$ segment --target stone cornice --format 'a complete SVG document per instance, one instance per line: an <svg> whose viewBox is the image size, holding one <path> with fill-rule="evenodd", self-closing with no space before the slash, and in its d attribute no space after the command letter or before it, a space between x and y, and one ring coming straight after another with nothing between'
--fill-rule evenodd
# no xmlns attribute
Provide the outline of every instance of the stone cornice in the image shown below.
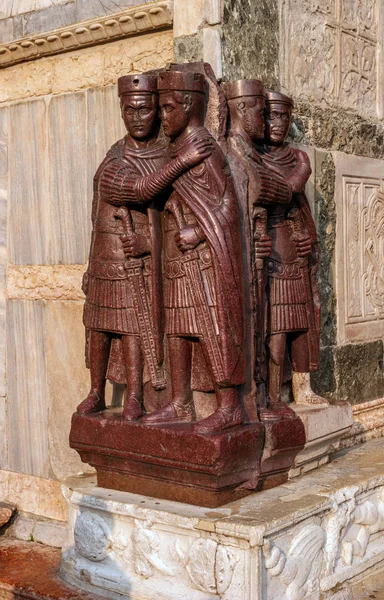
<svg viewBox="0 0 384 600"><path fill-rule="evenodd" d="M43 56L47 56L91 46L154 30L171 28L172 24L172 16L169 10L168 2L164 1L127 9L118 13L82 22L46 33L32 36L19 40L0 45L0 68L26 61L34 60Z"/></svg>

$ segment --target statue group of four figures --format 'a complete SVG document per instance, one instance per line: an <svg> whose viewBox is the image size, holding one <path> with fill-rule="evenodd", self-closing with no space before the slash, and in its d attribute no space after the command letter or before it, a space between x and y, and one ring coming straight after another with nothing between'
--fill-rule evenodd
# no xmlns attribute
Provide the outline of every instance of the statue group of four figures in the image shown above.
<svg viewBox="0 0 384 600"><path fill-rule="evenodd" d="M260 402L262 419L275 418L290 412L281 401L281 386L287 367L304 374L318 368L319 306L316 286L317 234L303 189L311 173L308 156L285 143L291 120L292 100L278 92L265 92L259 80L243 80L222 84L229 110L229 135L221 147L203 125L206 106L206 81L202 73L173 70L121 77L118 82L118 92L127 135L110 149L94 176L93 227L89 266L82 285L85 293L84 323L89 335L88 352L92 390L77 410L81 415L105 410L105 386L112 341L119 338L127 387L122 418L149 424L191 422L196 433L210 433L242 424L246 416L239 400L241 386L246 382L246 362L253 364L252 382L266 393ZM170 385L168 404L147 414L144 407L143 372L157 391ZM209 416L196 422L192 390L215 391L217 409ZM251 333L251 350L247 349L247 330Z"/></svg>

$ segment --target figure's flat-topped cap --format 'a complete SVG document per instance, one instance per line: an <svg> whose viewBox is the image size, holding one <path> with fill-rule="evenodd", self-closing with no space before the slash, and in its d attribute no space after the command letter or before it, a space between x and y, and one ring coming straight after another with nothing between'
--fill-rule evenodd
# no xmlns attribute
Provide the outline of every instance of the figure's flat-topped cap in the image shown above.
<svg viewBox="0 0 384 600"><path fill-rule="evenodd" d="M268 104L275 103L285 104L290 106L290 107L294 108L294 103L292 99L288 96L279 92L271 90L266 90L265 95L266 101Z"/></svg>
<svg viewBox="0 0 384 600"><path fill-rule="evenodd" d="M149 74L137 74L133 75L122 76L118 80L118 95L138 93L153 93L157 92L157 76Z"/></svg>
<svg viewBox="0 0 384 600"><path fill-rule="evenodd" d="M176 71L172 70L161 72L158 77L158 92L173 91L180 91L206 93L205 84L205 79L204 75L200 73Z"/></svg>
<svg viewBox="0 0 384 600"><path fill-rule="evenodd" d="M263 84L260 80L254 79L243 79L230 82L225 82L223 85L224 92L227 99L229 100L241 97L251 96L256 97L260 97L265 98L265 93Z"/></svg>

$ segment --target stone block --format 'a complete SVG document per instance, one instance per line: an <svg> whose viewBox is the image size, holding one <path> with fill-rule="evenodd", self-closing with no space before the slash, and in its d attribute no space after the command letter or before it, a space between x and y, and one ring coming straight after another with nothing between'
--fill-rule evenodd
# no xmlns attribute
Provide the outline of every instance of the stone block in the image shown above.
<svg viewBox="0 0 384 600"><path fill-rule="evenodd" d="M69 448L68 441L72 414L76 409L77 405L85 398L89 390L89 372L85 366L85 334L82 320L83 302L54 301L47 303L46 314L46 357L49 423L48 428L50 467L55 477L61 481L80 472L93 472L92 468L81 462L77 453Z"/></svg>
<svg viewBox="0 0 384 600"><path fill-rule="evenodd" d="M293 404L291 406L304 425L305 433L305 445L302 451L297 454L294 463L294 472L290 471L290 478L295 477L300 474L315 468L323 461L328 462L329 458L332 453L336 452L339 447L341 439L350 429L353 423L353 415L351 405L339 402L326 407L320 407L299 405Z"/></svg>
<svg viewBox="0 0 384 600"><path fill-rule="evenodd" d="M82 21L99 17L112 13L120 12L125 9L143 4L149 4L156 0L146 0L144 3L143 0L117 0L119 1L111 0L77 0L77 20Z"/></svg>
<svg viewBox="0 0 384 600"><path fill-rule="evenodd" d="M9 157L10 179L9 184L12 201L9 212L9 261L14 264L45 264L50 261L50 201L47 170L46 119L46 105L43 99L32 102L12 105L10 119L10 138L12 142L9 148Z"/></svg>
<svg viewBox="0 0 384 600"><path fill-rule="evenodd" d="M103 85L104 69L104 58L106 53L111 52L111 49L106 50L99 47L84 49L80 52L71 52L58 57L54 62L53 67L52 90L53 94L60 94L66 92L75 92L79 90Z"/></svg>
<svg viewBox="0 0 384 600"><path fill-rule="evenodd" d="M0 0L0 17L1 19L5 19L11 16L12 13L13 3L8 0Z"/></svg>
<svg viewBox="0 0 384 600"><path fill-rule="evenodd" d="M204 61L210 64L215 74L218 79L222 77L222 68L221 45L221 34L219 29L215 29L210 27L203 28L203 57Z"/></svg>
<svg viewBox="0 0 384 600"><path fill-rule="evenodd" d="M201 33L194 35L186 36L175 38L174 43L174 59L176 63L183 63L192 61L193 62L203 60L203 41Z"/></svg>
<svg viewBox="0 0 384 600"><path fill-rule="evenodd" d="M174 3L174 37L177 38L183 36L189 36L195 34L203 23L204 17L205 0L196 0L192 2L187 3L178 1Z"/></svg>
<svg viewBox="0 0 384 600"><path fill-rule="evenodd" d="M6 388L6 288L7 243L8 197L8 152L9 120L9 108L2 108L0 111L0 398L6 398L7 393ZM5 450L7 443L6 431L1 431L0 436L3 440L0 444L0 466L2 461L6 460L7 452L3 453L1 450ZM4 417L6 408L5 399L1 402L0 411ZM4 427L5 419L0 419L0 428Z"/></svg>
<svg viewBox="0 0 384 600"><path fill-rule="evenodd" d="M46 479L9 471L0 470L0 501L16 505L18 510L25 513L30 513L36 517L40 516L57 521L66 522L68 518L67 506L62 495L60 483L51 479Z"/></svg>
<svg viewBox="0 0 384 600"><path fill-rule="evenodd" d="M89 204L91 200L87 196L87 172L83 162L86 155L86 99L84 93L53 97L49 105L49 170L44 177L50 181L50 220L48 224L51 236L50 253L48 262L55 264L83 264L87 261L90 241L89 213Z"/></svg>
<svg viewBox="0 0 384 600"><path fill-rule="evenodd" d="M334 152L333 156L336 167L336 184L335 195L337 216L336 235L336 281L338 332L338 342L342 344L350 342L361 342L381 339L384 335L384 286L381 275L381 264L384 245L384 235L380 224L384 217L384 160L353 156Z"/></svg>
<svg viewBox="0 0 384 600"><path fill-rule="evenodd" d="M64 4L50 7L43 10L38 10L32 9L33 12L28 13L24 18L24 36L53 31L54 30L77 22L76 5L74 1Z"/></svg>
<svg viewBox="0 0 384 600"><path fill-rule="evenodd" d="M382 397L384 389L384 369L383 364L384 360L383 345L382 339L378 341L362 344L349 344L335 348L334 354L335 366L335 374L338 392L338 398L345 400L352 404L357 404Z"/></svg>
<svg viewBox="0 0 384 600"><path fill-rule="evenodd" d="M7 370L8 392L8 453L10 470L40 477L48 477L49 472L48 449L48 408L46 395L45 340L45 314L43 302L8 301L7 310Z"/></svg>
<svg viewBox="0 0 384 600"><path fill-rule="evenodd" d="M169 600L184 598L200 600L216 597L225 600L280 600L305 598L311 600L330 597L334 589L338 590L382 565L384 558L384 488L383 483L384 447L379 439L339 457L332 463L276 488L252 495L215 510L142 496L97 488L72 481L65 491L69 506L70 520L68 545L62 553L61 574L70 583L91 593L103 589L109 599L134 598Z"/></svg>
<svg viewBox="0 0 384 600"><path fill-rule="evenodd" d="M39 519L36 523L33 533L33 537L34 541L51 547L62 548L66 543L68 535L67 524L46 520Z"/></svg>

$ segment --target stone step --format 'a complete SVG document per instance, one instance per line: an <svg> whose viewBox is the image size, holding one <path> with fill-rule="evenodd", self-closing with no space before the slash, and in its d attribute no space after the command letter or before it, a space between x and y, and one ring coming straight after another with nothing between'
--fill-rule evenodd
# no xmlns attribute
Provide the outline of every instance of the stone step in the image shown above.
<svg viewBox="0 0 384 600"><path fill-rule="evenodd" d="M23 542L15 540L0 541L0 600L104 600L101 596L90 595L79 591L63 582L58 575L61 551L58 549L31 542Z"/></svg>

